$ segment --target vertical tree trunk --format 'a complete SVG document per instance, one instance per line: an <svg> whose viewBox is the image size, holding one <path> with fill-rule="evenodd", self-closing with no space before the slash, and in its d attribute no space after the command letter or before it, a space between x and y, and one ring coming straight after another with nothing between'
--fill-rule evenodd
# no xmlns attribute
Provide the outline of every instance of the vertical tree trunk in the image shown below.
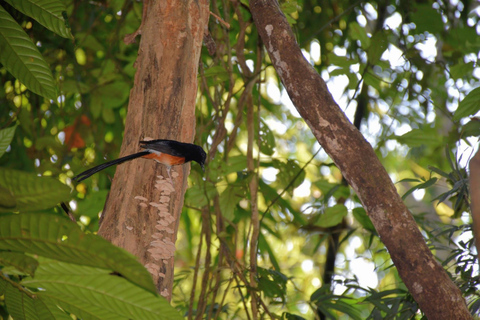
<svg viewBox="0 0 480 320"><path fill-rule="evenodd" d="M473 158L469 161L470 176L469 180L470 186L471 209L471 213L473 221L473 227L475 242L476 249L477 251L478 263L480 263L480 148Z"/></svg>
<svg viewBox="0 0 480 320"><path fill-rule="evenodd" d="M195 134L195 104L197 92L197 72L203 37L209 16L208 0L163 0L161 1L146 1L141 31L142 36L137 60L135 65L137 69L134 86L131 91L124 137L120 155L124 156L139 151L138 142L143 139L170 139L186 142L192 142ZM189 164L172 168L173 185L168 177L165 167L150 160L139 159L118 166L104 212L99 234L115 244L136 255L151 273L156 284L158 292L170 300L173 281L173 269L176 235L190 168Z"/></svg>
<svg viewBox="0 0 480 320"><path fill-rule="evenodd" d="M333 99L323 80L303 56L291 29L276 0L250 0L250 7L255 24L276 70L291 99L319 142L335 163L351 186L356 192L390 254L393 261L402 279L426 316L430 319L471 319L470 315L460 291L437 262L426 245L411 214L402 201L388 175L375 154L372 148L359 132L348 120Z"/></svg>

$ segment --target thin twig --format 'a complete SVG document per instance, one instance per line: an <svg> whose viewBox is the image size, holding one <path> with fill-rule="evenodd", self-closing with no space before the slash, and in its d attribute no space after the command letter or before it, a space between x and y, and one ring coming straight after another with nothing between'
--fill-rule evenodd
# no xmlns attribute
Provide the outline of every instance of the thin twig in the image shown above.
<svg viewBox="0 0 480 320"><path fill-rule="evenodd" d="M311 158L299 171L282 191L269 205L262 215L260 222L261 225L266 214L273 205L281 198L288 188L290 188L298 177L299 177L303 170L312 162L315 157L320 151L323 148L320 148Z"/></svg>
<svg viewBox="0 0 480 320"><path fill-rule="evenodd" d="M225 21L219 16L211 11L210 10L210 14L213 16L222 24L228 29L230 29L230 24Z"/></svg>

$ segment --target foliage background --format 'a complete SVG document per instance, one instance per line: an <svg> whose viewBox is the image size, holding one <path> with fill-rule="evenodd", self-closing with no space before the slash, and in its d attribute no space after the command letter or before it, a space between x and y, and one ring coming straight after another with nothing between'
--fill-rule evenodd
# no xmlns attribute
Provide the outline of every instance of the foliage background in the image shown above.
<svg viewBox="0 0 480 320"><path fill-rule="evenodd" d="M204 48L199 69L199 90L197 102L197 142L210 152L205 179L198 169L191 172L177 245L176 272L173 305L189 317L247 318L253 316L248 306L253 292L260 293L261 312L287 318L354 318L421 317L421 313L403 285L385 249L356 197L342 181L342 175L323 151L289 102L269 60L263 53L245 1L211 1L211 11L223 21L211 16L209 40L215 43L214 54ZM479 313L478 268L472 247L466 166L478 142L480 122L475 116L479 109L479 52L479 10L475 1L356 1L323 1L283 1L282 8L294 29L306 56L327 82L338 103L371 144L407 202L432 250L462 290L472 313ZM0 161L3 173L15 170L56 177L73 189L70 202L84 232L94 234L115 168L110 168L77 186L68 179L89 167L116 157L121 144L129 90L132 86L138 45L125 45L122 37L135 31L141 22L142 4L135 1L118 0L114 1L65 1L68 25L74 38L58 36L5 1L0 3L35 43L50 69L58 87L58 98L51 100L32 93L3 66L0 70L0 129L17 125L13 138ZM252 288L249 278L249 242L251 238L251 179L258 180L258 205L262 220L258 244L258 289ZM40 210L59 215L60 211L50 205ZM247 155L247 141L254 140L254 153ZM256 171L247 171L247 161L254 159ZM4 300L0 300L2 315L7 315ZM248 130L253 116L254 133Z"/></svg>

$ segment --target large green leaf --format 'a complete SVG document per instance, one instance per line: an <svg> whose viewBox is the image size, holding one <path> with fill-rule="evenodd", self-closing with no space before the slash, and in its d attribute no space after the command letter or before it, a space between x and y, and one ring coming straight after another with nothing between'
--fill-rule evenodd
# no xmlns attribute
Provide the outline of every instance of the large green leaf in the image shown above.
<svg viewBox="0 0 480 320"><path fill-rule="evenodd" d="M415 33L421 33L428 32L432 34L439 33L443 31L445 27L440 14L436 9L432 8L431 4L427 3L428 4L420 4L414 8L410 14L411 21L417 26L414 30Z"/></svg>
<svg viewBox="0 0 480 320"><path fill-rule="evenodd" d="M26 15L34 19L42 25L53 32L65 38L73 38L64 18L64 13L66 17L66 8L64 1L58 0L4 0L9 4Z"/></svg>
<svg viewBox="0 0 480 320"><path fill-rule="evenodd" d="M460 103L453 117L453 120L456 121L460 120L461 118L473 115L480 111L480 86L470 92Z"/></svg>
<svg viewBox="0 0 480 320"><path fill-rule="evenodd" d="M61 261L112 270L137 285L153 293L156 291L149 273L137 260L134 256L124 250L113 245L106 240L98 236L82 232L75 223L65 218L56 215L41 213L26 213L14 215L0 216L0 249L30 253Z"/></svg>
<svg viewBox="0 0 480 320"><path fill-rule="evenodd" d="M371 44L368 49L368 62L371 64L376 64L380 59L382 55L385 51L387 48L389 44L388 39L389 32L383 30L378 32L373 36L371 40Z"/></svg>
<svg viewBox="0 0 480 320"><path fill-rule="evenodd" d="M10 266L14 267L19 271L29 275L33 276L35 271L38 266L38 261L35 259L22 253L16 252L4 251L0 251L0 265L5 266Z"/></svg>
<svg viewBox="0 0 480 320"><path fill-rule="evenodd" d="M5 212L20 211L20 212L41 210L53 207L63 201L68 201L71 197L70 192L70 188L59 181L51 177L40 177L32 173L25 172L11 169L0 168L0 187L9 190L15 201L16 207L0 207L0 212Z"/></svg>
<svg viewBox="0 0 480 320"><path fill-rule="evenodd" d="M347 214L348 212L347 208L342 204L337 204L337 205L327 208L320 218L316 224L323 227L332 227L338 225Z"/></svg>
<svg viewBox="0 0 480 320"><path fill-rule="evenodd" d="M33 296L29 295L25 291L21 291L21 288L17 288L12 284L0 278L0 287L4 288L1 292L3 291L5 295L5 301L9 314L16 320L20 319L31 320L42 320L46 319L51 320L71 320L72 318L61 310L55 305L37 295Z"/></svg>
<svg viewBox="0 0 480 320"><path fill-rule="evenodd" d="M4 8L0 6L0 63L15 77L32 91L48 99L57 99L56 87L54 79L48 65L34 44L25 32L7 12Z"/></svg>
<svg viewBox="0 0 480 320"><path fill-rule="evenodd" d="M10 283L7 283L5 291L5 303L8 311L12 317L16 320L44 320L37 316L36 306L33 299L28 296L25 291L21 291Z"/></svg>
<svg viewBox="0 0 480 320"><path fill-rule="evenodd" d="M20 284L34 288L42 288L41 298L44 292L48 297L58 301L61 306L72 313L82 311L82 318L92 310L97 310L96 316L103 319L182 319L178 311L171 307L166 299L134 285L124 278L114 274L109 270L76 265L57 261L45 261L40 265L34 278L29 277L23 280ZM69 311L69 306L74 307Z"/></svg>
<svg viewBox="0 0 480 320"><path fill-rule="evenodd" d="M411 147L417 147L426 145L429 146L439 146L442 142L442 137L436 132L427 127L426 129L414 129L406 133L401 136L395 136L394 138L399 142L407 145Z"/></svg>
<svg viewBox="0 0 480 320"><path fill-rule="evenodd" d="M16 125L11 127L0 130L0 157L2 157L12 140L17 126Z"/></svg>

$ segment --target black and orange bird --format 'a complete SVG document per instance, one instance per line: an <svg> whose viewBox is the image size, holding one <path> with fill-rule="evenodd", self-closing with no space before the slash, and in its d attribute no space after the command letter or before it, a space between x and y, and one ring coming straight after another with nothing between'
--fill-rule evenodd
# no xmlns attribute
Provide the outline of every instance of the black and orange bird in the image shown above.
<svg viewBox="0 0 480 320"><path fill-rule="evenodd" d="M180 142L172 140L158 139L159 140L140 141L140 147L146 150L110 161L94 167L83 172L74 177L73 180L80 182L86 179L92 175L108 167L138 158L152 159L166 166L169 175L172 166L180 165L192 161L199 163L204 170L206 154L202 147L194 144Z"/></svg>

